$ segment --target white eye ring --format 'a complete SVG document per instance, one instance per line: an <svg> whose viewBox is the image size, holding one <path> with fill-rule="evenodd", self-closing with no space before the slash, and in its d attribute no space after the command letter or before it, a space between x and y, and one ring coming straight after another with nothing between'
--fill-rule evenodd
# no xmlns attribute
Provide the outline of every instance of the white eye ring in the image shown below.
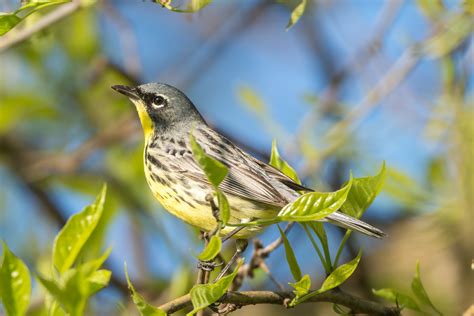
<svg viewBox="0 0 474 316"><path fill-rule="evenodd" d="M158 95L154 97L152 101L152 105L155 109L159 109L165 107L168 103L168 99L161 95Z"/></svg>

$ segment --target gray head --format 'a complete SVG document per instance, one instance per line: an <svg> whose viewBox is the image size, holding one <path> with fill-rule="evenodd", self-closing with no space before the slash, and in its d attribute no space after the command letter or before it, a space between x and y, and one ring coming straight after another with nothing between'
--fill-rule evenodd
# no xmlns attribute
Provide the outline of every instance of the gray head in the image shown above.
<svg viewBox="0 0 474 316"><path fill-rule="evenodd" d="M173 128L181 129L188 127L195 122L203 122L203 119L193 104L184 93L172 86L161 83L150 83L132 87L120 85L111 86L114 90L127 96L135 105L139 115L144 131L146 135L154 130L157 131L162 131Z"/></svg>

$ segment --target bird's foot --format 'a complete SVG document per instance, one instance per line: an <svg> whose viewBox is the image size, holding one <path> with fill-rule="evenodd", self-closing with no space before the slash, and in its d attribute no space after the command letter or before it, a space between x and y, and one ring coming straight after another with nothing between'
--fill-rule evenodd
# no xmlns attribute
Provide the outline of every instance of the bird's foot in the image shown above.
<svg viewBox="0 0 474 316"><path fill-rule="evenodd" d="M211 272L212 271L217 267L223 264L221 262L219 263L212 261L203 261L199 260L197 265L198 269L205 271Z"/></svg>

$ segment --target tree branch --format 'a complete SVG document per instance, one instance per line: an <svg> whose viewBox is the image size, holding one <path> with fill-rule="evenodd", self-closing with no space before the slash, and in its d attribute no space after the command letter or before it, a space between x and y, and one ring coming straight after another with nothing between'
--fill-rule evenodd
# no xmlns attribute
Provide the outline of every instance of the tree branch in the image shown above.
<svg viewBox="0 0 474 316"><path fill-rule="evenodd" d="M396 307L388 307L372 301L354 296L344 292L334 290L319 294L307 300L303 303L325 302L337 304L350 308L353 313L365 313L373 315L400 315L400 309ZM282 305L286 307L289 302L294 296L292 292L252 291L244 291L240 292L229 292L222 297L218 302L223 303L233 304L239 307L250 305L263 304L267 304ZM171 314L180 310L191 306L191 296L187 294L167 303L163 304L159 308L169 314Z"/></svg>
<svg viewBox="0 0 474 316"><path fill-rule="evenodd" d="M81 0L72 0L72 2L61 5L56 9L50 13L44 16L31 26L22 29L16 32L13 32L3 37L0 43L0 53L9 49L10 48L15 46L26 40L36 33L63 19L67 17L81 8Z"/></svg>

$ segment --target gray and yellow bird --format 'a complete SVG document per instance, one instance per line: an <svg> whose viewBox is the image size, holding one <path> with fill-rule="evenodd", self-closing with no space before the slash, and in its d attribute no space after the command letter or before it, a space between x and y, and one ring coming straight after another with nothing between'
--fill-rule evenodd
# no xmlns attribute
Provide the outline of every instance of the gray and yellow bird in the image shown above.
<svg viewBox="0 0 474 316"><path fill-rule="evenodd" d="M172 86L160 83L150 83L134 87L115 85L113 89L127 96L136 106L145 136L144 162L146 179L153 194L166 210L186 222L205 231L212 231L217 225L206 196L215 190L194 158L191 150L190 139L190 131L207 154L223 163L230 170L219 187L227 196L230 206L230 223L235 224L252 220L274 218L282 207L296 199L301 191L313 191L298 184L275 168L251 156L236 146L232 142L209 127L194 105L183 92ZM322 220L378 238L385 236L382 231L364 222L337 211ZM262 230L261 226L249 226L235 234L235 238L247 238ZM234 227L225 227L221 233L229 234Z"/></svg>

